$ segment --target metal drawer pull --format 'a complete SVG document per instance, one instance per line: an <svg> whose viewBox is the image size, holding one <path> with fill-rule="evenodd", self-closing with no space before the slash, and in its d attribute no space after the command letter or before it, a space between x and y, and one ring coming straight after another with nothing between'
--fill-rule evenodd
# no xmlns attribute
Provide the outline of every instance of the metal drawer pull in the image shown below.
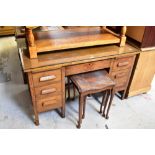
<svg viewBox="0 0 155 155"><path fill-rule="evenodd" d="M53 99L51 104L51 101L47 101L42 103L43 108L45 106L49 106L53 104L56 104L57 102L56 98L54 101Z"/></svg>
<svg viewBox="0 0 155 155"><path fill-rule="evenodd" d="M56 92L56 88L54 88L50 89L42 90L41 93L43 95L51 93Z"/></svg>
<svg viewBox="0 0 155 155"><path fill-rule="evenodd" d="M130 63L128 62L121 62L120 64L119 62L117 66L119 67L126 66Z"/></svg>
<svg viewBox="0 0 155 155"><path fill-rule="evenodd" d="M56 78L56 76L55 75L51 75L49 76L41 77L40 80L40 82L45 81L51 80Z"/></svg>

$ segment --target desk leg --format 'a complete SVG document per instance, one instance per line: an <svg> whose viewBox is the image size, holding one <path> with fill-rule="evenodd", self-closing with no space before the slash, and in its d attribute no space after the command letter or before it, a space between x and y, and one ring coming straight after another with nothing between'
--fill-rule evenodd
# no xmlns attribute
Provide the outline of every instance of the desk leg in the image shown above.
<svg viewBox="0 0 155 155"><path fill-rule="evenodd" d="M124 90L122 96L121 95L121 100L124 100L125 98L126 90Z"/></svg>
<svg viewBox="0 0 155 155"><path fill-rule="evenodd" d="M28 73L29 85L31 95L33 106L34 113L35 117L34 121L35 125L39 125L39 118L37 109L35 95L34 91L34 87L33 82L32 73Z"/></svg>

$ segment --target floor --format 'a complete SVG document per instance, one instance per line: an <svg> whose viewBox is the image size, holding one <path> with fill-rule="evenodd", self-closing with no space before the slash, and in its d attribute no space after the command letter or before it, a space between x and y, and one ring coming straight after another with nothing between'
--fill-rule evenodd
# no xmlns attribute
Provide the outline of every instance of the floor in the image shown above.
<svg viewBox="0 0 155 155"><path fill-rule="evenodd" d="M33 128L37 129L42 128L76 128L75 126L77 121L78 100L76 97L75 101L68 101L66 104L66 118L62 119L59 115L55 110L40 114L40 126L35 126L33 122L33 113L30 96L29 94L27 85L24 85L19 61L15 39L14 37L6 37L4 38L0 38L0 128ZM145 94L139 95L122 101L117 97L115 96L112 107L110 112L110 116L109 120L106 120L98 113L100 105L92 96L87 99L86 117L83 121L82 128L115 129L128 129L155 128L155 78L152 84L152 90Z"/></svg>

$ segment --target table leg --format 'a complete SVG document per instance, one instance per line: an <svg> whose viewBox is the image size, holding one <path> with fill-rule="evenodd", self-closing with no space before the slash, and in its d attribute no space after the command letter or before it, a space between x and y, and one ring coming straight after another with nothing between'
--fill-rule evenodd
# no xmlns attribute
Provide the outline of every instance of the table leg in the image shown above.
<svg viewBox="0 0 155 155"><path fill-rule="evenodd" d="M105 106L105 102L107 95L107 91L104 91L103 94L102 102L100 108L100 113L102 113L102 110L104 104Z"/></svg>
<svg viewBox="0 0 155 155"><path fill-rule="evenodd" d="M84 101L83 108L83 112L82 119L86 118L85 117L85 113L86 101L87 96L84 96Z"/></svg>
<svg viewBox="0 0 155 155"><path fill-rule="evenodd" d="M75 98L76 93L76 89L73 83L73 101Z"/></svg>
<svg viewBox="0 0 155 155"><path fill-rule="evenodd" d="M107 111L105 118L108 119L109 118L108 114L109 116L109 111L114 97L115 91L116 90L112 89L111 92L110 100Z"/></svg>
<svg viewBox="0 0 155 155"><path fill-rule="evenodd" d="M68 99L70 99L70 78L68 76L67 80L68 78Z"/></svg>
<svg viewBox="0 0 155 155"><path fill-rule="evenodd" d="M106 97L103 111L102 116L105 117L105 112L109 101L109 97L111 94L110 95L110 90L107 90L107 94Z"/></svg>
<svg viewBox="0 0 155 155"><path fill-rule="evenodd" d="M84 101L84 96L80 94L79 97L79 118L77 128L81 128L82 118L83 107Z"/></svg>

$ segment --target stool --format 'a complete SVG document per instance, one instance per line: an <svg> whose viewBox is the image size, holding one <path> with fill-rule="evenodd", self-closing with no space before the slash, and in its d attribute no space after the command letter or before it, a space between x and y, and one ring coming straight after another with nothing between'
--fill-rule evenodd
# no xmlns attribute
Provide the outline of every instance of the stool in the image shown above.
<svg viewBox="0 0 155 155"><path fill-rule="evenodd" d="M102 70L98 70L100 71L89 72L71 76L70 75L69 80L71 80L73 84L73 87L76 87L79 93L79 118L77 128L80 128L82 123L82 118L86 117L85 116L86 98L88 95L93 94L100 92L103 92L103 97L100 109L100 113L102 113L102 116L106 118L107 119L110 117L108 116L111 105L115 92L114 87L115 89L115 83L110 77L107 72L108 71ZM69 91L69 95L70 93L70 86L69 86L68 85ZM74 90L74 95L75 93L75 88ZM68 84L70 85L70 83L68 80L69 83ZM103 106L104 104L104 108L103 110Z"/></svg>

